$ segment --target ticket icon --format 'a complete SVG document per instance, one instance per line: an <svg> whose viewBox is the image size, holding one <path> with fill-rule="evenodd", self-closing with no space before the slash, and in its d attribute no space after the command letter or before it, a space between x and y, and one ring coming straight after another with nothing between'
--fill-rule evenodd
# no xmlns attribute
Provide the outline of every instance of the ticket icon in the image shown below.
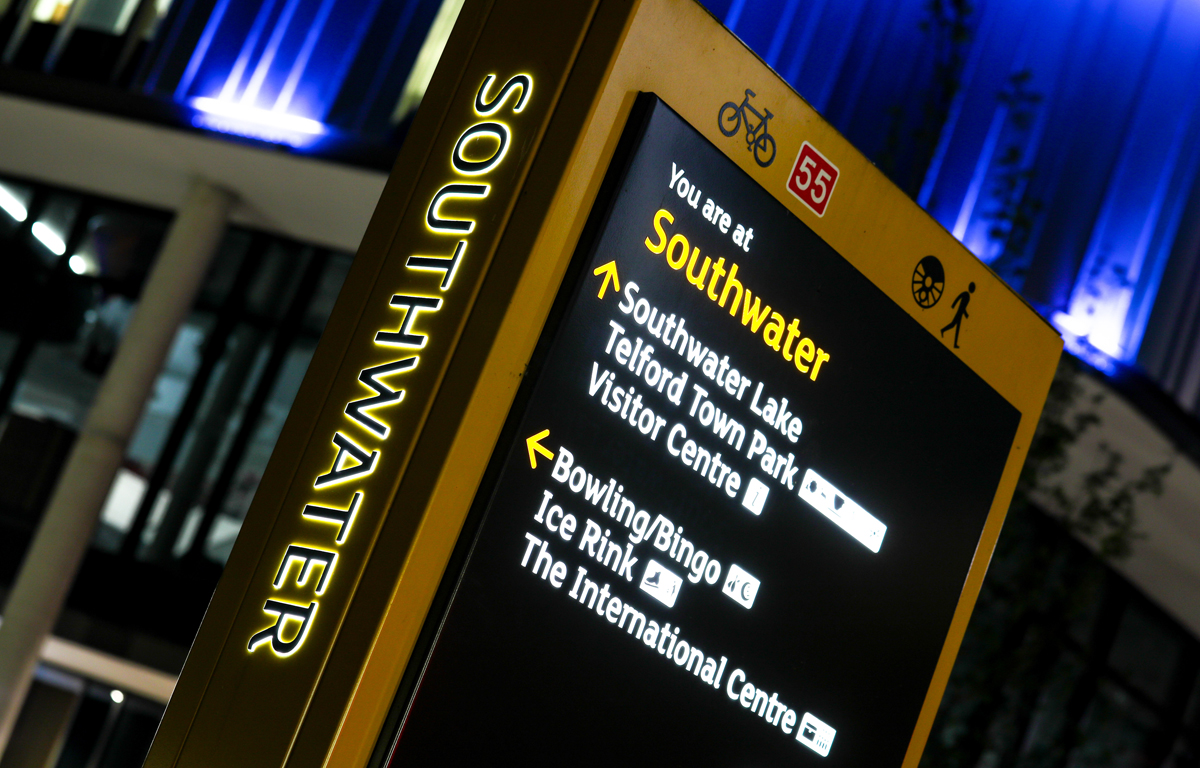
<svg viewBox="0 0 1200 768"><path fill-rule="evenodd" d="M836 730L807 711L804 715L797 733L796 739L822 756L828 756Z"/></svg>
<svg viewBox="0 0 1200 768"><path fill-rule="evenodd" d="M652 559L648 563L639 587L668 607L673 607L683 582L682 578Z"/></svg>

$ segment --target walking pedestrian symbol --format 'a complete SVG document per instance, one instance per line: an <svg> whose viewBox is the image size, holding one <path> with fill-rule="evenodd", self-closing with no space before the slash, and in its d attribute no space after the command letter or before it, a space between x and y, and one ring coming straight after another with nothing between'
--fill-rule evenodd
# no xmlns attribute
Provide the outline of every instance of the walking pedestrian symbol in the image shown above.
<svg viewBox="0 0 1200 768"><path fill-rule="evenodd" d="M941 329L941 336L944 338L946 331L954 329L954 348L959 348L958 340L963 320L968 317L967 308L971 295L975 290L975 282L970 282L967 291L963 291L954 301L951 306L952 309L957 308L956 314L949 324Z"/></svg>

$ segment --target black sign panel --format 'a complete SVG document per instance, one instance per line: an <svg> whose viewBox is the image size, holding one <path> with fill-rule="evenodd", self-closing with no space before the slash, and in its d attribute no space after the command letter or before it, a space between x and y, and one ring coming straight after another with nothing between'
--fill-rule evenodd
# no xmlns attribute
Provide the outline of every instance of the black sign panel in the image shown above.
<svg viewBox="0 0 1200 768"><path fill-rule="evenodd" d="M905 753L1019 421L1018 412L857 270L661 102L646 96L633 113L621 159L577 257L584 261L556 328L546 330L539 369L533 370L459 550L464 567L447 575L448 609L430 619L428 659L397 705L404 717L394 741L393 765L662 763L672 765L759 765L898 766Z"/></svg>

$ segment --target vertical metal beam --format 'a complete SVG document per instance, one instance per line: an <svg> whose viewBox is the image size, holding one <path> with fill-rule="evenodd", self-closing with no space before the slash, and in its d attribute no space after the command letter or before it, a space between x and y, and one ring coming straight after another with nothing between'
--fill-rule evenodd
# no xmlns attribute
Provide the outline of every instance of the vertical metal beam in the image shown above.
<svg viewBox="0 0 1200 768"><path fill-rule="evenodd" d="M71 39L80 19L90 0L73 0L66 16L60 24L42 63L42 70L47 73L52 73L57 65L58 61Z"/></svg>
<svg viewBox="0 0 1200 768"><path fill-rule="evenodd" d="M120 82L123 74L127 71L141 41L146 38L147 34L157 19L157 5L155 0L141 0L132 18L121 36L121 50L114 64L109 77L109 83L115 85Z"/></svg>
<svg viewBox="0 0 1200 768"><path fill-rule="evenodd" d="M59 480L6 603L0 633L0 751L6 747L30 685L44 641L52 629L88 547L103 504L131 437L178 327L189 312L223 234L234 199L233 194L202 181L195 182L173 222L143 290L142 295Z"/></svg>
<svg viewBox="0 0 1200 768"><path fill-rule="evenodd" d="M7 65L12 63L20 49L33 22L33 15L35 0L26 0L20 8L12 31L0 56L0 63Z"/></svg>

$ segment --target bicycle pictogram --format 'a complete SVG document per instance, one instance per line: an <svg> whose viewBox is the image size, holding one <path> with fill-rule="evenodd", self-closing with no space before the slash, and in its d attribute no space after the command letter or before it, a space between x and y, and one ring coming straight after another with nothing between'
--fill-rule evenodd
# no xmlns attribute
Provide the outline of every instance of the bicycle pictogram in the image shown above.
<svg viewBox="0 0 1200 768"><path fill-rule="evenodd" d="M764 109L763 113L758 112L750 103L750 99L756 95L753 91L747 88L742 103L738 105L731 101L724 104L718 112L718 127L725 136L732 137L745 124L745 137L748 151L752 150L756 161L760 166L765 168L773 162L776 152L776 145L774 137L770 136L767 130L768 121L773 115L769 109ZM751 117L757 119L757 123L752 123Z"/></svg>

